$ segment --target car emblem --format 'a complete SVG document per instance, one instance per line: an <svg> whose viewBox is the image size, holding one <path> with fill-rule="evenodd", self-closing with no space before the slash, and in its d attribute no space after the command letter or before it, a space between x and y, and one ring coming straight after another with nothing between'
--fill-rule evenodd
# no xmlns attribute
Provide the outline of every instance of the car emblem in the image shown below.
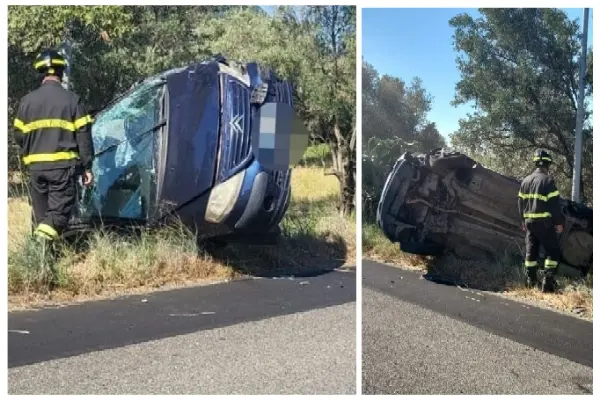
<svg viewBox="0 0 600 400"><path fill-rule="evenodd" d="M241 125L241 123L243 117L242 115L238 115L233 117L229 123L230 126L233 133L240 134L244 133Z"/></svg>

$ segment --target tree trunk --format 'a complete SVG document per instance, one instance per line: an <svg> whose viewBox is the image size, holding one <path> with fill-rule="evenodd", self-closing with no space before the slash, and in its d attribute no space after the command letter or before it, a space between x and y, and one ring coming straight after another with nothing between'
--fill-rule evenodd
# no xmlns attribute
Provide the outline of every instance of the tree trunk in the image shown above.
<svg viewBox="0 0 600 400"><path fill-rule="evenodd" d="M332 143L331 147L333 166L334 171L340 185L340 191L339 208L340 214L344 217L348 216L354 211L355 205L355 188L356 184L355 173L355 162L354 139L345 137L342 133L338 121L334 125L334 135L336 139L336 143Z"/></svg>

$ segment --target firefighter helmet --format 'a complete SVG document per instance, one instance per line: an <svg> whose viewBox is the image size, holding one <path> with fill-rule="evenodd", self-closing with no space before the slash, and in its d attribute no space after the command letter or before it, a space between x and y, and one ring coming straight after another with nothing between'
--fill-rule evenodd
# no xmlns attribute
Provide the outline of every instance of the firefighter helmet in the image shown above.
<svg viewBox="0 0 600 400"><path fill-rule="evenodd" d="M534 155L534 161L536 166L546 166L552 163L553 162L552 158L548 152L542 149L537 149Z"/></svg>
<svg viewBox="0 0 600 400"><path fill-rule="evenodd" d="M66 68L68 63L64 56L55 50L49 49L41 52L36 58L34 63L34 67L37 71L41 73L56 74L57 72L61 72Z"/></svg>

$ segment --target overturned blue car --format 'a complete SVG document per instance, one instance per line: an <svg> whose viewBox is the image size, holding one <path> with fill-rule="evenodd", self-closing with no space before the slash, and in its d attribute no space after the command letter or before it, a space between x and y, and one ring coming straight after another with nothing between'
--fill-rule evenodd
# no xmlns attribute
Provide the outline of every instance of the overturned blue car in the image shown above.
<svg viewBox="0 0 600 400"><path fill-rule="evenodd" d="M519 180L503 175L485 167L466 155L459 152L437 148L425 153L405 153L396 162L389 173L380 197L377 210L377 224L391 242L398 243L403 252L421 255L439 256L447 251L466 258L475 258L486 255L492 258L509 255L523 257L524 238L517 206L517 198L520 186ZM584 275L591 271L593 255L593 209L585 205L561 197L561 208L566 220L563 232L559 236L562 258L558 271L565 275Z"/></svg>
<svg viewBox="0 0 600 400"><path fill-rule="evenodd" d="M92 131L96 155L93 167L97 182L89 189L83 189L67 233L95 230L100 227L157 226L177 220L204 237L230 237L242 240L266 238L275 235L290 202L291 166L299 160L308 143L308 132L293 110L293 89L291 84L255 63L233 65L222 57L212 59L181 68L173 69L141 81L94 116ZM270 159L264 155L265 148L270 149Z"/></svg>

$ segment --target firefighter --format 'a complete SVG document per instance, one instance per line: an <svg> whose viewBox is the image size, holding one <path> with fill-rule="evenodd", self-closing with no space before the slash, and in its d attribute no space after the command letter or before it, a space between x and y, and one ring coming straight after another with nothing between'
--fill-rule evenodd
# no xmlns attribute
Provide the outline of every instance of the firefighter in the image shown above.
<svg viewBox="0 0 600 400"><path fill-rule="evenodd" d="M79 96L63 88L61 84L67 61L61 54L53 50L45 50L38 55L33 66L43 77L41 87L29 93L21 99L14 123L14 139L20 147L22 162L30 171L30 194L33 212L33 237L42 244L47 254L55 241L66 228L76 201L77 193L77 179L83 174L83 184L87 187L93 184L94 177L91 170L94 152L90 126L93 119L85 111Z"/></svg>
<svg viewBox="0 0 600 400"><path fill-rule="evenodd" d="M549 153L544 150L536 150L534 157L534 162L536 166L536 170L522 181L518 197L518 204L519 212L522 217L522 226L526 234L526 255L525 259L526 277L526 283L529 288L537 286L538 261L540 245L544 247L546 254L544 265L544 276L542 284L542 292L555 292L555 276L561 254L558 236L563 230L564 219L560 203L560 196L553 178L549 174L549 168L553 161Z"/></svg>

